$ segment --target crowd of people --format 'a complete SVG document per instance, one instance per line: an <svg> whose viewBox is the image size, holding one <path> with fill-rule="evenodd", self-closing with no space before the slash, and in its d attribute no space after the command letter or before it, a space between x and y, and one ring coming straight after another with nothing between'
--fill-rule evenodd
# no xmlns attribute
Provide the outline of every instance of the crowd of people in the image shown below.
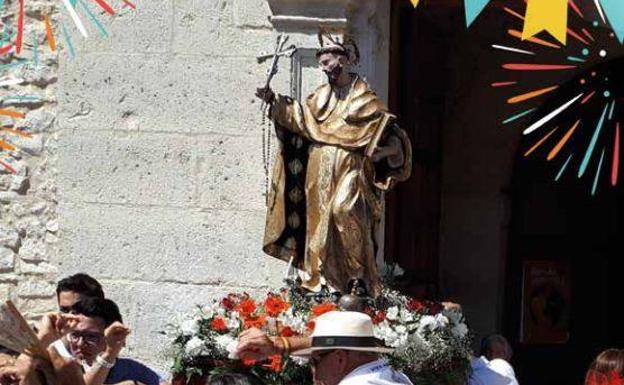
<svg viewBox="0 0 624 385"><path fill-rule="evenodd" d="M136 360L120 357L130 331L124 324L118 306L105 296L101 285L93 278L85 274L76 274L60 281L57 286L58 311L44 315L36 327L36 332L41 344L47 348L45 357L35 357L25 354L20 355L5 349L0 353L0 385L102 385L106 384L141 385L164 385L168 382L155 371ZM239 338L237 353L239 358L261 360L276 354L298 356L310 360L315 385L357 385L362 384L395 385L412 385L410 378L394 369L382 356L392 351L374 337L372 320L367 314L347 311L333 311L319 316L311 337L271 337L261 330L253 328L244 331ZM518 381L511 365L512 348L502 335L492 335L482 341L480 356L472 358L472 371L467 385L517 385ZM624 350L610 349L601 353L589 367L584 385L624 385ZM204 385L262 385L261 381L250 373L236 372L221 372L208 377Z"/></svg>

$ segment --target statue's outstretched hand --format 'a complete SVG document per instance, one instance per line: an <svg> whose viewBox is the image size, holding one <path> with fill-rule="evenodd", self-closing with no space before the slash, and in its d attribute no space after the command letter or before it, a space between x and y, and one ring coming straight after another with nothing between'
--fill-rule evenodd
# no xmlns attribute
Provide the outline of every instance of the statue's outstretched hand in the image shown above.
<svg viewBox="0 0 624 385"><path fill-rule="evenodd" d="M264 87L260 88L257 88L256 93L255 95L266 103L272 103L275 99L275 94L271 88L269 87Z"/></svg>

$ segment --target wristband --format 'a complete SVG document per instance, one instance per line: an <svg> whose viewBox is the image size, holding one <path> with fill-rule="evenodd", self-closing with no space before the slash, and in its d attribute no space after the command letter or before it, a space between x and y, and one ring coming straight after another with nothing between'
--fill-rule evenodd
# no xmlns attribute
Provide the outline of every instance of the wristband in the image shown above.
<svg viewBox="0 0 624 385"><path fill-rule="evenodd" d="M115 366L116 360L116 359L111 362L108 361L103 358L99 355L95 357L95 363L102 368L111 369Z"/></svg>
<svg viewBox="0 0 624 385"><path fill-rule="evenodd" d="M283 351L282 356L286 357L287 356L290 354L291 348L290 344L287 338L286 337L280 336L280 339L282 343L283 347Z"/></svg>

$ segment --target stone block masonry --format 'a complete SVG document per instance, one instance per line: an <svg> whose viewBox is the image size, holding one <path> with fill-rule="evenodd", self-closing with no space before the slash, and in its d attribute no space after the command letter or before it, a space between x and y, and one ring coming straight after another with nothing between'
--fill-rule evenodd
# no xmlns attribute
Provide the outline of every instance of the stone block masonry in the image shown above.
<svg viewBox="0 0 624 385"><path fill-rule="evenodd" d="M0 300L12 299L27 317L33 319L55 307L54 284L58 276L58 266L52 262L56 258L59 226L57 219L57 129L56 124L59 52L50 49L45 39L44 14L49 14L54 26L58 23L57 2L49 0L29 1L24 23L23 48L21 54L11 53L0 56L0 79L23 79L19 84L0 87L0 109L25 114L24 118L0 113L0 139L6 146L0 153L0 159L7 167L0 165ZM15 40L18 5L16 1L5 1L0 8L0 32L3 46ZM28 132L29 136L16 134L16 131ZM7 148L6 143L16 149Z"/></svg>
<svg viewBox="0 0 624 385"><path fill-rule="evenodd" d="M263 255L261 248L264 225L264 184L260 107L253 94L265 78L266 65L257 65L256 56L272 49L276 34L268 22L269 8L265 0L137 0L137 12L122 12L107 24L110 38L84 40L75 35L76 58L62 58L59 72L58 147L58 196L59 252L52 262L63 276L83 270L103 282L107 296L119 303L126 322L133 331L125 354L137 357L166 371L170 363L165 356L167 341L161 333L179 312L233 291L255 292L280 285L286 265ZM282 93L289 92L289 63L287 59L275 83Z"/></svg>
<svg viewBox="0 0 624 385"><path fill-rule="evenodd" d="M16 169L15 175L0 169L0 296L13 299L31 318L55 307L54 284L60 277L79 272L88 272L103 283L107 296L117 302L132 333L125 353L167 371L166 341L161 332L178 313L233 291L259 292L280 286L286 265L264 255L261 250L265 212L265 177L262 162L262 130L259 104L253 94L264 82L267 64L259 65L255 56L272 51L277 32L269 21L272 0L133 0L138 10L121 9L121 1L110 1L120 12L112 19L95 6L91 7L110 35L104 39L79 9L91 37L81 38L58 0L28 0L27 36L38 36L39 65L10 68L10 76L22 76L26 81L15 88L0 87L3 108L11 107L27 114L24 120L2 119L2 126L27 129L34 137L18 139L3 130L0 137L19 141L21 151L4 155ZM45 50L42 11L50 10L60 46L65 45L58 23L67 26L76 54L65 51L59 55ZM299 28L289 24L291 43L310 49L317 47L316 24L305 24ZM290 95L293 67L285 59L273 85L277 92ZM1 20L15 24L16 1L5 1ZM16 93L41 95L41 102L10 101L4 98ZM301 10L323 6L328 2L300 1ZM31 58L34 49L28 39L22 56ZM319 74L309 68L316 78L303 80L303 84L315 84ZM346 13L344 0L338 6L341 19ZM299 5L287 8L295 17ZM324 11L311 14L317 18L330 13Z"/></svg>

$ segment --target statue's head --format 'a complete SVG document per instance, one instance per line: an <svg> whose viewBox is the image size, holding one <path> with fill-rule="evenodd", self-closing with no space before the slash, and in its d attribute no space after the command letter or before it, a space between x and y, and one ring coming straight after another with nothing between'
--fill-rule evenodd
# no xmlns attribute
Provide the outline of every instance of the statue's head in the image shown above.
<svg viewBox="0 0 624 385"><path fill-rule="evenodd" d="M352 39L345 39L345 42L340 42L339 39L332 37L325 29L320 28L318 35L320 46L316 55L319 62L319 67L326 75L330 84L334 84L346 70L346 66L358 64L359 60L359 51L357 46Z"/></svg>

